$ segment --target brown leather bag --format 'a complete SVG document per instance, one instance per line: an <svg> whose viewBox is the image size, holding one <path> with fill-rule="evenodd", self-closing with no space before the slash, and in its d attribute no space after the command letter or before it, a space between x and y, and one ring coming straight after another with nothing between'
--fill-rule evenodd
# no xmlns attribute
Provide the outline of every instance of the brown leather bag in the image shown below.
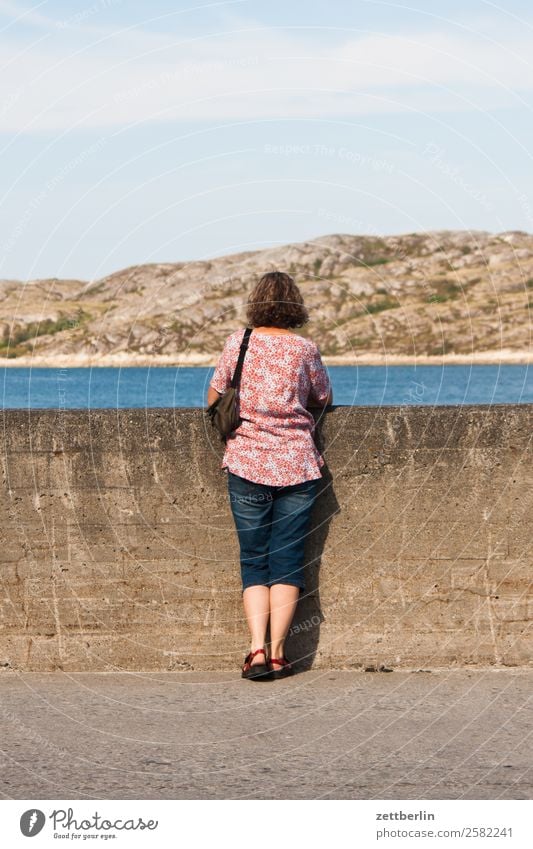
<svg viewBox="0 0 533 849"><path fill-rule="evenodd" d="M226 442L227 437L238 428L242 421L238 413L237 394L240 384L242 368L249 341L253 328L246 328L241 345L238 359L231 383L229 388L208 407L206 412L210 419L212 424L218 431L222 441Z"/></svg>

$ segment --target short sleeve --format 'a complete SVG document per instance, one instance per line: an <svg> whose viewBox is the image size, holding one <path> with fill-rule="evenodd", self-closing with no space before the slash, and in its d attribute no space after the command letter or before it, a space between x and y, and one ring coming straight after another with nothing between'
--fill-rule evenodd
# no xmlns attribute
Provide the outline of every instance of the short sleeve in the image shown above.
<svg viewBox="0 0 533 849"><path fill-rule="evenodd" d="M307 367L310 380L310 395L318 404L325 404L329 395L330 389L330 382L328 374L322 360L318 347L314 343L312 347L308 352Z"/></svg>
<svg viewBox="0 0 533 849"><path fill-rule="evenodd" d="M232 339L230 336L226 341L222 352L216 365L215 370L210 382L210 386L218 392L222 394L229 388L233 374L233 366L234 366L232 354Z"/></svg>

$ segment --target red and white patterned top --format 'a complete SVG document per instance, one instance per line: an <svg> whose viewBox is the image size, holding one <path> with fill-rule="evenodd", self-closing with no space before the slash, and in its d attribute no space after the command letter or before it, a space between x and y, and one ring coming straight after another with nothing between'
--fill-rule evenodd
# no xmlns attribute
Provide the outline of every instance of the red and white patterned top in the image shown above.
<svg viewBox="0 0 533 849"><path fill-rule="evenodd" d="M295 334L271 334L253 329L243 365L238 402L242 423L227 439L221 467L249 480L269 485L286 486L321 477L321 471L324 461L314 442L313 435L315 425L313 415L305 406L310 398L318 404L326 404L331 383L315 342ZM229 387L237 362L244 329L238 329L227 338L210 383L212 387L221 394Z"/></svg>

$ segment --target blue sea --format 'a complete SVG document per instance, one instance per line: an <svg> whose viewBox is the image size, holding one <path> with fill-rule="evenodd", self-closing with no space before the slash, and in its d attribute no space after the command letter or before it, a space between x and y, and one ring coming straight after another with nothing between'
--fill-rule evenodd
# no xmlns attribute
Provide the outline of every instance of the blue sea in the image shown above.
<svg viewBox="0 0 533 849"><path fill-rule="evenodd" d="M26 408L69 409L92 408L145 408L206 407L205 394L214 369L203 367L146 367L42 368L2 367L0 372L3 409ZM333 387L334 405L362 406L405 405L439 405L533 403L533 365L479 365L473 366L451 365L438 366L421 365L417 366L330 366L328 370Z"/></svg>

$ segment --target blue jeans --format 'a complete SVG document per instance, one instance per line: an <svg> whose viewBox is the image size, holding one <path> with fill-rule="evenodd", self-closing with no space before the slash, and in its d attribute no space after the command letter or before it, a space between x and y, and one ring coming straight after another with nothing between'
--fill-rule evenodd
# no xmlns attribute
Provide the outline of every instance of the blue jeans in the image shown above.
<svg viewBox="0 0 533 849"><path fill-rule="evenodd" d="M312 509L318 490L320 478L286 486L273 486L250 481L228 471L228 490L231 508L239 540L242 584L243 592L248 586L258 585L269 586L279 583L298 586L302 592L305 588L304 573L304 546Z"/></svg>

